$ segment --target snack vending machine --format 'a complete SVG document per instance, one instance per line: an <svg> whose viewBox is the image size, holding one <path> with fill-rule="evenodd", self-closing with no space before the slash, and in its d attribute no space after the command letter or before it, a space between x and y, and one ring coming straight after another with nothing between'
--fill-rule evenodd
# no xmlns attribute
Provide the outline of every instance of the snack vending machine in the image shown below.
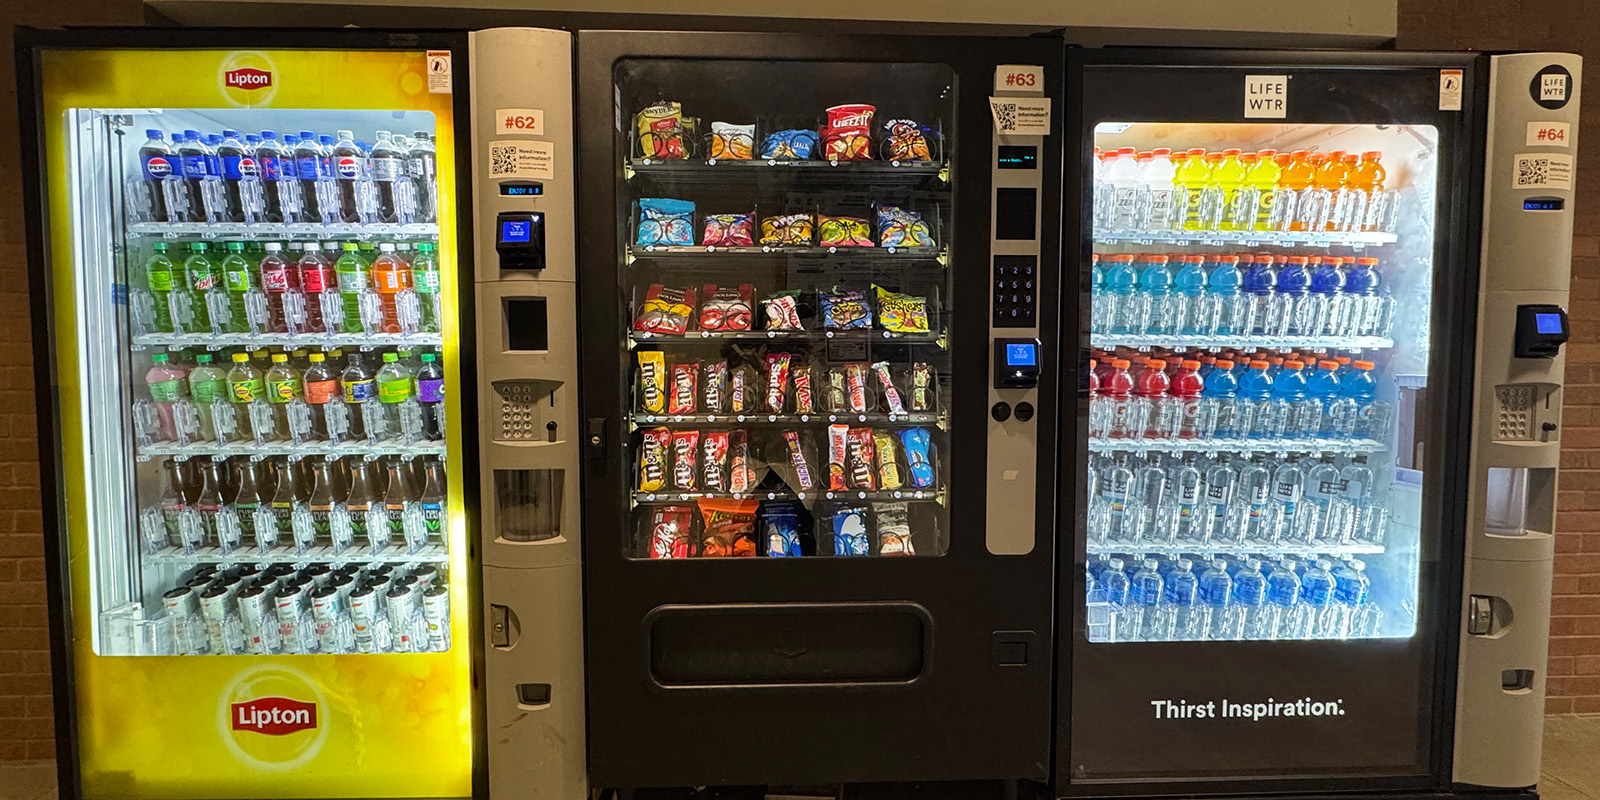
<svg viewBox="0 0 1600 800"><path fill-rule="evenodd" d="M1053 390L1059 125L1047 94L1060 84L1062 49L1051 39L805 37L773 35L579 32L577 87L582 169L580 239L585 438L585 583L590 781L611 788L1045 777L1048 765L1052 542L1054 463Z"/></svg>
<svg viewBox="0 0 1600 800"><path fill-rule="evenodd" d="M1433 793L1453 788L1519 791L1537 782L1566 296L1579 61L1570 55L1134 51L1074 51L1066 90L1079 143L1067 160L1066 253L1086 288L1063 323L1078 341L1076 436L1064 437L1056 781L1058 796L1327 792Z"/></svg>

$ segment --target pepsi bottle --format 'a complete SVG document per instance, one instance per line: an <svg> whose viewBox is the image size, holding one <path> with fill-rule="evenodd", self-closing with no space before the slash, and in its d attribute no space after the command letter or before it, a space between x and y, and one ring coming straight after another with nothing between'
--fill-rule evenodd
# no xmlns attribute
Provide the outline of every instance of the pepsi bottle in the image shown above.
<svg viewBox="0 0 1600 800"><path fill-rule="evenodd" d="M181 167L181 174L186 186L188 198L187 221L194 222L207 222L206 189L209 177L210 150L201 139L200 131L191 129L184 131L184 138L182 143L177 146L177 153Z"/></svg>
<svg viewBox="0 0 1600 800"><path fill-rule="evenodd" d="M216 154L220 163L223 183L224 213L228 221L245 222L245 212L241 182L247 178L254 179L260 175L254 158L249 155L236 130L223 130L222 139L217 147Z"/></svg>
<svg viewBox="0 0 1600 800"><path fill-rule="evenodd" d="M166 182L174 173L174 153L165 140L163 132L157 129L146 130L148 141L139 149L139 155L142 178L146 182L149 198L147 210L152 220L160 222L170 221L170 211L164 190Z"/></svg>
<svg viewBox="0 0 1600 800"><path fill-rule="evenodd" d="M388 131L377 131L376 141L371 150L369 160L376 196L378 222L394 223L399 221L400 211L398 207L396 187L399 181L407 180L405 165L407 154L396 148Z"/></svg>
<svg viewBox="0 0 1600 800"><path fill-rule="evenodd" d="M255 151L255 156L262 180L264 204L263 216L267 222L282 223L290 220L286 219L280 182L287 173L292 176L293 172L292 156L286 159L284 151L277 138L277 132L270 130L263 130L260 135L260 142Z"/></svg>
<svg viewBox="0 0 1600 800"><path fill-rule="evenodd" d="M413 133L413 140L409 152L408 174L416 186L418 207L417 216L419 221L428 222L435 221L437 216L436 201L437 163L436 150L429 132L418 131Z"/></svg>
<svg viewBox="0 0 1600 800"><path fill-rule="evenodd" d="M347 223L361 223L361 215L359 187L365 171L364 155L353 139L353 133L348 130L339 130L331 152L337 186L338 216L341 221Z"/></svg>
<svg viewBox="0 0 1600 800"><path fill-rule="evenodd" d="M293 151L296 174L302 190L302 208L305 222L320 223L324 221L324 212L318 190L320 176L324 174L323 153L317 142L316 133L303 129L299 134L299 141Z"/></svg>

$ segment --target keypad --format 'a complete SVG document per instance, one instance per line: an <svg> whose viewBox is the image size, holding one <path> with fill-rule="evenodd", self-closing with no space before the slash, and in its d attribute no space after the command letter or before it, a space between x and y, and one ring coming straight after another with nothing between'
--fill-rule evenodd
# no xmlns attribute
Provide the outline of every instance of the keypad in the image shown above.
<svg viewBox="0 0 1600 800"><path fill-rule="evenodd" d="M1038 280L1036 259L1031 256L996 256L994 260L992 290L993 328L1029 328L1036 327L1037 292Z"/></svg>

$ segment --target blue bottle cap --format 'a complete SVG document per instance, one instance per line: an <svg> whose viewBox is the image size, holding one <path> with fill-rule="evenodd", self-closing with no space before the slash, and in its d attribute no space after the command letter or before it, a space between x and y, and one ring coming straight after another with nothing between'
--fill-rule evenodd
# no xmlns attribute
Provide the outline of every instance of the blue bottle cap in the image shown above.
<svg viewBox="0 0 1600 800"><path fill-rule="evenodd" d="M260 133L261 138L265 140L275 140L277 137L277 133L272 130L262 130Z"/></svg>
<svg viewBox="0 0 1600 800"><path fill-rule="evenodd" d="M206 138L207 144L219 144L223 141L223 137L219 134L208 134Z"/></svg>
<svg viewBox="0 0 1600 800"><path fill-rule="evenodd" d="M332 145L334 142L334 138L330 135L320 135L316 138L318 142L325 145Z"/></svg>
<svg viewBox="0 0 1600 800"><path fill-rule="evenodd" d="M164 132L158 129L148 129L146 132L147 138L152 139L160 140L164 138Z"/></svg>
<svg viewBox="0 0 1600 800"><path fill-rule="evenodd" d="M190 140L198 140L200 136L200 132L198 130L190 129L186 129L184 132L185 139Z"/></svg>
<svg viewBox="0 0 1600 800"><path fill-rule="evenodd" d="M229 129L224 129L222 132L222 136L225 138L237 138L239 135L237 130Z"/></svg>
<svg viewBox="0 0 1600 800"><path fill-rule="evenodd" d="M316 136L315 132L308 130L300 130L299 135L302 140L315 140Z"/></svg>

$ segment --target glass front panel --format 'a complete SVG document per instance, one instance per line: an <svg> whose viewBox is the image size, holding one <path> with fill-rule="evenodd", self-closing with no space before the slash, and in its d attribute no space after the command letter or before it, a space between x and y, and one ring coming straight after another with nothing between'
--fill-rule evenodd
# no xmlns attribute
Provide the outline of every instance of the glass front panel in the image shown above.
<svg viewBox="0 0 1600 800"><path fill-rule="evenodd" d="M1359 639L1411 636L1416 630L1424 421L1417 417L1429 373L1437 132L1429 125L1103 123L1095 128L1090 386L1087 596L1088 639L1097 643L1199 640Z"/></svg>
<svg viewBox="0 0 1600 800"><path fill-rule="evenodd" d="M941 555L950 536L945 501L949 391L951 172L954 74L944 65L908 64L670 60L623 60L615 71L621 141L618 167L620 276L630 329L617 332L627 351L633 398L620 412L630 421L633 523L621 546L633 558Z"/></svg>

